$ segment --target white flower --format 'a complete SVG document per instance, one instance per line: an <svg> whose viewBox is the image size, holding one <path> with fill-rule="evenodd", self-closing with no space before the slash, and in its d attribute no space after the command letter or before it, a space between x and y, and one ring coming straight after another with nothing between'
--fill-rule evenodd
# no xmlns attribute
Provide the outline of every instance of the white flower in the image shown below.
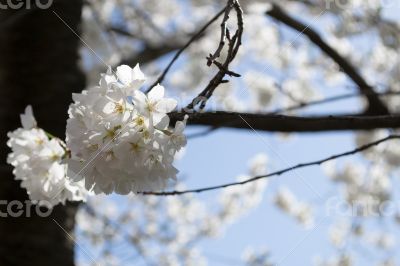
<svg viewBox="0 0 400 266"><path fill-rule="evenodd" d="M186 126L186 122L187 122L188 117L186 114L183 121L178 121L176 122L174 130L172 132L169 137L169 146L172 150L179 151L182 147L186 146L187 140L185 135L184 134L184 130Z"/></svg>
<svg viewBox="0 0 400 266"><path fill-rule="evenodd" d="M177 104L176 100L169 98L164 98L164 89L161 85L157 85L149 92L147 96L140 91L135 91L133 97L133 101L134 105L138 108L139 113L152 121L153 121L154 125L158 125L161 122L163 122L162 127L169 123L169 120L167 114L168 113L175 109Z"/></svg>
<svg viewBox="0 0 400 266"><path fill-rule="evenodd" d="M250 173L253 176L265 174L267 170L266 167L268 162L268 158L266 154L264 153L258 153L260 154L256 154L249 163Z"/></svg>
<svg viewBox="0 0 400 266"><path fill-rule="evenodd" d="M272 266L273 264L270 257L270 252L265 248L263 248L257 251L252 248L248 247L244 251L242 255L242 258L245 263L245 265L250 266Z"/></svg>
<svg viewBox="0 0 400 266"><path fill-rule="evenodd" d="M116 73L118 80L122 83L121 86L123 88L127 95L130 95L142 85L145 80L144 74L141 71L138 63L133 69L126 65L122 65L118 67L117 68Z"/></svg>
<svg viewBox="0 0 400 266"><path fill-rule="evenodd" d="M66 132L67 138L67 145L71 152L71 157L68 163L71 177L77 180L84 179L86 188L92 190L96 193L112 193L127 194L131 192L150 191L160 190L165 188L169 180L175 180L178 170L172 165L176 152L186 145L186 139L183 133L187 120L177 122L174 130L170 130L168 113L174 109L178 103L174 99L164 98L164 88L158 84L146 95L138 90L145 79L137 64L133 69L124 65L117 68L115 77L109 69L108 74L103 74L98 86L74 95L74 103L70 106Z"/></svg>
<svg viewBox="0 0 400 266"><path fill-rule="evenodd" d="M345 221L341 221L333 226L329 229L329 236L330 240L335 247L341 247L345 244L346 240L350 233L351 228L351 224Z"/></svg>
<svg viewBox="0 0 400 266"><path fill-rule="evenodd" d="M66 165L61 162L65 155L64 144L61 140L55 138L49 139L46 134L42 129L36 127L36 121L32 113L32 109L29 105L21 116L21 121L24 128L20 128L8 134L9 138L7 144L12 150L8 157L8 163L14 166L14 171L15 179L21 180L21 186L26 189L29 196L32 201L49 206L53 206L59 203L65 203L66 200L77 201L85 199L86 193L80 183L73 183L66 176Z"/></svg>
<svg viewBox="0 0 400 266"><path fill-rule="evenodd" d="M282 210L288 213L291 213L291 211L296 200L295 196L293 195L291 191L285 188L283 188L279 190L274 199L274 202L278 208L279 207Z"/></svg>
<svg viewBox="0 0 400 266"><path fill-rule="evenodd" d="M314 222L312 208L310 205L304 202L300 202L290 190L286 188L279 189L279 190L274 199L274 202L277 207L287 214L293 217L301 224L307 228L311 228Z"/></svg>
<svg viewBox="0 0 400 266"><path fill-rule="evenodd" d="M98 100L93 106L93 110L100 115L108 122L112 125L116 125L127 122L130 116L131 112L133 108L131 104L126 97L122 90L116 88L115 90L107 91L105 95Z"/></svg>

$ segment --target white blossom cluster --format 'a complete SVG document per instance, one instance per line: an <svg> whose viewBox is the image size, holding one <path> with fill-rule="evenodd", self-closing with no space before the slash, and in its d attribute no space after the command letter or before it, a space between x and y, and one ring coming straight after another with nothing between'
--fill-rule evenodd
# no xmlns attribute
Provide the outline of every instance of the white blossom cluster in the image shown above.
<svg viewBox="0 0 400 266"><path fill-rule="evenodd" d="M263 248L265 249L256 250L252 248L248 248L243 252L242 256L246 266L271 266L275 265L271 262L270 253L267 249Z"/></svg>
<svg viewBox="0 0 400 266"><path fill-rule="evenodd" d="M119 194L127 194L131 192L150 191L164 190L169 180L175 180L178 170L172 165L176 152L186 145L186 139L183 133L187 120L177 122L174 129L169 129L169 120L168 113L175 109L177 102L173 98L164 98L164 87L157 85L146 95L139 90L145 79L144 75L137 64L133 69L125 65L117 67L115 75L109 68L108 73L102 75L98 86L91 88L73 96L74 103L70 106L66 132L67 140L67 145L71 152L71 158L69 162L69 169L72 177L79 180L84 178L86 188L97 194L115 192Z"/></svg>
<svg viewBox="0 0 400 266"><path fill-rule="evenodd" d="M350 223L346 221L341 221L336 224L333 225L329 230L328 235L329 233L329 238L332 244L336 247L340 248L344 246L349 237L349 235L352 231L352 227Z"/></svg>
<svg viewBox="0 0 400 266"><path fill-rule="evenodd" d="M325 172L335 183L339 184L339 194L342 198L341 206L346 206L342 213L337 213L338 215L342 214L348 220L343 220L333 226L329 231L329 239L340 255L333 259L321 261L320 265L341 265L346 263L350 265L354 265L354 255L352 260L344 260L340 254L344 249L350 245L358 245L364 249L373 250L378 254L382 252L384 259L379 259L375 265L397 265L395 259L388 256L395 247L396 243L391 231L387 227L383 227L382 230L377 231L372 221L379 222L389 222L387 218L392 219L396 222L396 217L386 212L390 209L385 207L395 202L395 197L392 176L396 171L400 157L398 152L400 144L396 141L385 143L362 152L362 156L363 162L346 162L340 167L335 163L331 163L325 164L323 168ZM361 146L370 143L387 135L382 129L378 131L357 133L355 138L356 146Z"/></svg>
<svg viewBox="0 0 400 266"><path fill-rule="evenodd" d="M259 181L246 184L242 186L231 187L231 188L223 191L220 196L219 200L223 210L221 213L220 219L228 222L232 222L245 213L249 210L259 205L263 197L263 193L267 185L267 180L259 180ZM236 178L238 182L246 180L252 177L266 173L268 158L265 154L261 153L255 155L249 162L249 175L240 175Z"/></svg>
<svg viewBox="0 0 400 266"><path fill-rule="evenodd" d="M325 260L318 258L316 261L316 265L319 266L351 266L356 265L353 257L351 254L343 253L335 257Z"/></svg>
<svg viewBox="0 0 400 266"><path fill-rule="evenodd" d="M389 250L393 248L395 246L396 242L396 238L392 235L385 232L377 231L375 232L370 232L367 236L367 242L383 250Z"/></svg>
<svg viewBox="0 0 400 266"><path fill-rule="evenodd" d="M293 217L301 224L307 228L313 227L314 221L312 207L305 202L299 201L291 191L287 188L280 188L274 198L274 204L281 210L285 213Z"/></svg>
<svg viewBox="0 0 400 266"><path fill-rule="evenodd" d="M376 163L382 168L386 171L391 170L395 170L400 164L400 144L397 142L391 142L389 143L382 143L382 145L377 146L367 150L362 153L367 159ZM361 146L372 142L384 137L388 135L389 132L382 130L375 130L377 131L357 133L356 138L356 142L355 140L357 146Z"/></svg>
<svg viewBox="0 0 400 266"><path fill-rule="evenodd" d="M331 177L334 181L339 182L342 186L341 195L350 208L351 215L360 216L377 216L383 211L382 207L391 197L391 185L392 183L386 170L378 165L372 165L367 173L361 164L351 163L345 165L342 169L333 166L335 164L328 164L325 168L327 175Z"/></svg>
<svg viewBox="0 0 400 266"><path fill-rule="evenodd" d="M19 128L12 132L8 133L9 140L7 144L12 150L8 157L7 161L14 167L13 173L16 180L21 180L21 187L26 189L30 199L35 202L51 207L60 203L65 204L66 200L73 201L81 201L86 199L86 192L81 183L74 183L66 176L67 166L63 163L63 159L66 155L65 144L58 138L49 137L44 130L38 128L30 105L25 110L25 114L21 114L21 122L23 127Z"/></svg>

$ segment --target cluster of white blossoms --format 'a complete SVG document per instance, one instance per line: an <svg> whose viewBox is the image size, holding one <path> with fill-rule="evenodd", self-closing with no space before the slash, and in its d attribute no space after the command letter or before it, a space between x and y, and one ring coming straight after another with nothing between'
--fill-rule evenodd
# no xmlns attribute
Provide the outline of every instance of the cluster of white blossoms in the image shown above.
<svg viewBox="0 0 400 266"><path fill-rule="evenodd" d="M350 266L355 265L354 260L354 258L350 255L352 254L343 253L336 256L327 260L324 260L320 258L317 258L316 261L315 265L320 266Z"/></svg>
<svg viewBox="0 0 400 266"><path fill-rule="evenodd" d="M168 113L176 108L177 102L173 99L164 97L164 88L157 84L147 95L139 90L145 79L144 75L137 64L133 69L125 65L117 67L115 74L109 69L108 73L102 75L98 86L91 88L73 96L74 103L70 106L66 132L67 140L67 146L72 153L68 163L71 177L77 180L84 179L86 188L97 194L102 193L108 194L114 192L121 194L127 194L131 192L156 191L164 189L170 180L174 180L178 171L173 165L174 157L177 152L186 145L186 137L182 134L186 125L186 120L176 122L175 128L169 129L169 118Z"/></svg>
<svg viewBox="0 0 400 266"><path fill-rule="evenodd" d="M234 222L239 217L246 213L260 204L263 198L263 194L267 185L267 180L259 180L256 182L251 182L242 186L231 187L230 189L225 190L220 194L219 201L222 206L224 211L221 214L220 219L227 222ZM251 177L264 174L267 172L267 167L268 159L267 155L263 153L258 153L249 161L248 165L249 169L248 174L244 175L240 175L235 179L239 182L250 179Z"/></svg>
<svg viewBox="0 0 400 266"><path fill-rule="evenodd" d="M242 257L244 261L246 266L270 266L274 265L271 261L271 255L269 251L267 249L263 248L259 250L255 250L254 248L250 248L245 249L242 255Z"/></svg>
<svg viewBox="0 0 400 266"><path fill-rule="evenodd" d="M376 163L370 165L368 171L363 168L362 164L352 162L346 164L342 167L337 167L335 163L332 163L325 165L324 169L327 175L334 181L342 185L341 194L343 197L343 203L347 203L347 213L359 216L375 216L385 211L384 206L391 197L392 182L388 170Z"/></svg>
<svg viewBox="0 0 400 266"><path fill-rule="evenodd" d="M23 127L19 128L12 132L8 133L9 140L7 144L12 150L7 159L8 163L14 166L13 174L17 180L21 180L21 186L26 189L29 196L32 201L50 207L60 203L64 204L66 200L75 201L85 200L86 193L81 183L72 183L70 179L66 177L67 166L62 161L66 153L65 145L60 139L49 137L44 130L38 128L31 107L29 105L21 116L21 122Z"/></svg>
<svg viewBox="0 0 400 266"><path fill-rule="evenodd" d="M168 113L175 109L177 102L169 98L164 98L164 88L158 84L147 95L138 90L145 79L138 65L133 69L125 65L118 67L115 76L109 68L108 73L102 75L99 85L81 93L73 95L74 103L70 106L66 132L66 143L38 128L30 105L26 109L25 114L21 115L22 127L8 134L9 140L7 144L12 150L8 157L8 162L13 166L16 179L21 180L21 186L26 188L31 200L52 206L67 200L76 201L85 199L89 189L98 194L115 192L121 194L143 191L154 191L164 189L169 180L174 180L178 171L172 164L178 151L186 145L186 138L183 134L187 117L182 121L177 121L174 128L169 128L170 121Z"/></svg>
<svg viewBox="0 0 400 266"><path fill-rule="evenodd" d="M285 188L280 188L275 196L274 201L275 205L284 212L293 217L301 224L307 228L314 226L314 221L312 208L308 203L299 201L289 189Z"/></svg>

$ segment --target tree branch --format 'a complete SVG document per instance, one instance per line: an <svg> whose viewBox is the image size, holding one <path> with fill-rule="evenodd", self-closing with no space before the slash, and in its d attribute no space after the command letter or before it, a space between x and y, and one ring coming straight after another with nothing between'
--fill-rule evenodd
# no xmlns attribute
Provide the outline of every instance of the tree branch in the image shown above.
<svg viewBox="0 0 400 266"><path fill-rule="evenodd" d="M175 55L161 75L158 78L147 90L162 82L170 68L173 64L178 58L183 51L195 41L200 38L206 29L220 16L224 13L225 8L218 13L200 29L195 33L190 35L193 35L186 44L179 43L173 44L163 45L155 47L148 45L145 46L142 51L129 57L124 59L116 65L120 65L124 64L129 65L133 65L139 62L143 64L150 62L160 57L176 50L178 50ZM113 28L110 30L117 31L121 34L130 34L122 31L119 29Z"/></svg>
<svg viewBox="0 0 400 266"><path fill-rule="evenodd" d="M207 28L219 18L225 11L226 7L225 7L212 18L195 34L191 37L187 43L178 50L168 65L165 69L157 79L157 80L145 91L148 92L155 86L163 81L169 70L174 63L179 57L183 51L187 48L203 34Z"/></svg>
<svg viewBox="0 0 400 266"><path fill-rule="evenodd" d="M382 115L389 114L389 111L383 102L375 94L373 89L358 72L354 66L321 38L317 32L309 26L293 18L277 5L273 4L271 9L266 12L267 15L279 21L305 35L328 56L338 64L338 65L350 79L352 79L354 83L358 85L360 92L364 94L368 101L369 105L365 113L368 114L378 114Z"/></svg>
<svg viewBox="0 0 400 266"><path fill-rule="evenodd" d="M272 132L311 132L334 131L357 130L370 130L384 128L400 128L400 115L369 116L359 115L321 116L301 117L280 115L262 114L244 113L218 111L214 112L209 112L188 114L184 112L173 112L169 114L171 120L170 124L175 125L176 121L182 120L186 114L189 115L188 125L201 125L215 127L222 127L242 129L251 129Z"/></svg>
<svg viewBox="0 0 400 266"><path fill-rule="evenodd" d="M238 182L234 182L221 185L207 187L203 188L188 190L179 191L159 192L142 192L137 194L145 195L164 196L173 196L186 194L193 193L199 193L207 191L215 190L229 187L243 185L249 183L254 182L261 179L265 179L274 176L279 176L283 174L294 170L311 166L315 166L343 157L349 156L363 151L371 148L389 140L395 139L399 139L400 135L389 135L389 136L359 147L353 150L339 154L334 155L326 158L310 162L298 164L281 170L264 175L257 176Z"/></svg>
<svg viewBox="0 0 400 266"><path fill-rule="evenodd" d="M243 11L238 0L228 0L227 3L223 20L221 24L221 37L217 50L212 54L207 57L207 65L210 66L214 64L219 70L209 82L207 86L183 109L186 111L190 111L194 109L194 107L200 104L200 109L204 109L207 102L213 94L215 90L220 84L228 82L228 80L224 80L225 75L239 77L241 75L229 70L229 66L236 56L242 43L242 36L244 28ZM226 25L231 10L236 11L237 24L237 28L234 34L232 36ZM225 45L225 40L228 41L226 58L223 63L216 61L220 56L221 51Z"/></svg>
<svg viewBox="0 0 400 266"><path fill-rule="evenodd" d="M337 101L344 100L361 96L363 95L357 92L355 93L348 93L334 96L316 100L314 100L306 102L301 102L285 108L278 108L271 112L268 113L270 114L277 114L302 109L308 107L322 104L331 103ZM396 91L386 90L388 91L373 93L380 97L381 96L393 96L400 95L400 91Z"/></svg>

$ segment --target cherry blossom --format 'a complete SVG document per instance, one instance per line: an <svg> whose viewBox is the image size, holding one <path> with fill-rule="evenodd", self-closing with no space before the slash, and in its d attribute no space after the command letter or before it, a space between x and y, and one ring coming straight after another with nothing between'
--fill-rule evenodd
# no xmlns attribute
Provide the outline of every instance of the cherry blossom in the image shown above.
<svg viewBox="0 0 400 266"><path fill-rule="evenodd" d="M69 110L70 117L67 122L67 145L71 152L71 157L68 162L70 174L73 178L79 180L84 179L86 188L97 194L115 192L119 194L127 194L131 192L157 191L166 188L168 183L175 180L178 170L173 166L174 156L180 149L186 145L186 139L184 135L185 121L177 121L175 128L170 129L168 113L175 109L177 103L173 98L164 98L164 87L158 85L151 89L147 95L139 90L145 79L138 65L133 68L123 65L118 67L115 76L111 70L101 76L99 85L74 95L74 101Z"/></svg>
<svg viewBox="0 0 400 266"><path fill-rule="evenodd" d="M12 150L7 160L14 168L13 172L16 180L21 180L21 187L26 189L30 199L35 202L51 207L60 203L65 204L66 200L73 201L81 201L86 199L86 192L81 182L73 182L66 176L67 166L63 161L66 155L65 144L59 138L49 138L47 134L42 129L38 128L32 110L31 106L27 106L24 114L21 115L21 122L23 126L8 134L9 140L7 144Z"/></svg>

